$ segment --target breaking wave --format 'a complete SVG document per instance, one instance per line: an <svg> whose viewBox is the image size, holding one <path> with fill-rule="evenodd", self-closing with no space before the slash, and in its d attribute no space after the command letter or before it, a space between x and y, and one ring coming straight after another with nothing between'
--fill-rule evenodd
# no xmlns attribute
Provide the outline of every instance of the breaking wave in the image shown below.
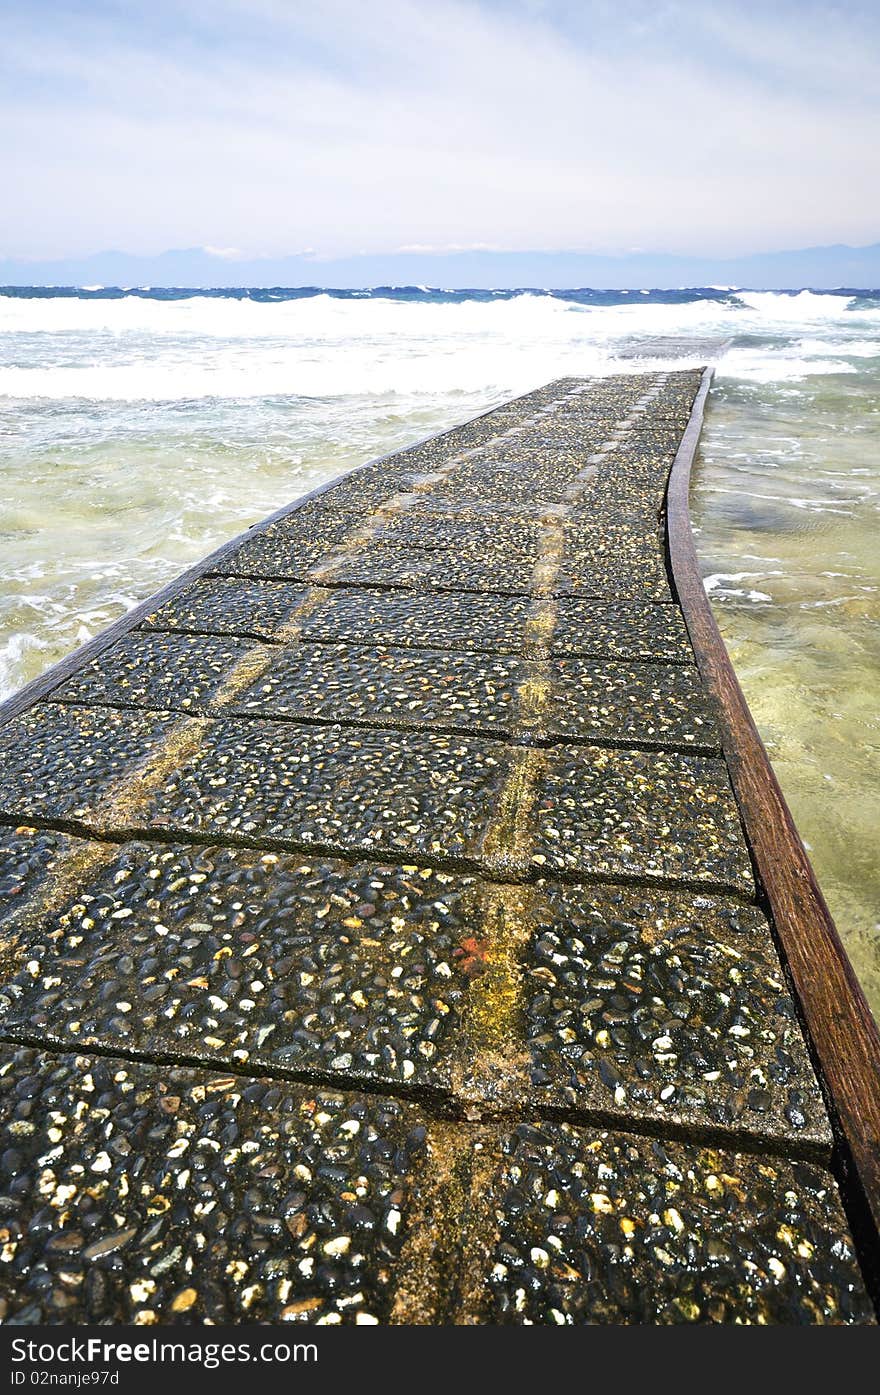
<svg viewBox="0 0 880 1395"><path fill-rule="evenodd" d="M518 391L554 376L602 374L665 366L663 340L677 340L677 366L689 338L694 340L693 362L701 362L700 339L731 339L732 347L721 363L720 375L760 382L785 382L817 374L854 371L846 361L880 354L880 308L851 294L711 291L675 292L446 292L385 290L370 292L274 292L275 299L230 293L126 294L115 297L18 292L0 295L0 396L17 399L168 402L210 398L337 397Z"/></svg>

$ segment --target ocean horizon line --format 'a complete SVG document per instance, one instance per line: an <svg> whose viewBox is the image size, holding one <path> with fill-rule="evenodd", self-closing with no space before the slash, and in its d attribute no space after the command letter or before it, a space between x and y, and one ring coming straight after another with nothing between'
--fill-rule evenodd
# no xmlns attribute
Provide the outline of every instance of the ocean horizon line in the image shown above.
<svg viewBox="0 0 880 1395"><path fill-rule="evenodd" d="M683 297L723 302L744 294L768 294L792 297L803 294L855 298L880 298L880 285L820 287L813 285L770 286L692 284L675 287L594 287L590 286L550 287L525 284L493 287L461 286L452 287L405 283L380 283L355 287L314 284L302 285L230 285L196 286L183 284L153 285L34 283L30 285L0 284L0 297L19 299L69 298L101 300L132 298L163 299L220 298L263 301L305 299L323 295L342 300L365 298L432 299L470 299L482 301L523 296L534 296L596 304L613 304L615 298L648 296L656 303L675 304Z"/></svg>

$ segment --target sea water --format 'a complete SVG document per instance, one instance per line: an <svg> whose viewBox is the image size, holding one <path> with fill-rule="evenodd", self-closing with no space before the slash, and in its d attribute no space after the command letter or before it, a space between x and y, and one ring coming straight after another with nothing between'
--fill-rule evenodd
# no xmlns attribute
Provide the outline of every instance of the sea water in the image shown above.
<svg viewBox="0 0 880 1395"><path fill-rule="evenodd" d="M241 528L330 477L558 376L604 374L700 363L699 340L730 337L709 403L691 502L706 586L743 687L858 973L877 1012L880 1008L878 745L880 741L880 292L758 293L719 288L674 292L448 292L427 290L199 292L97 289L85 292L15 289L0 294L0 693L12 692ZM675 362L663 355L668 338L678 341Z"/></svg>

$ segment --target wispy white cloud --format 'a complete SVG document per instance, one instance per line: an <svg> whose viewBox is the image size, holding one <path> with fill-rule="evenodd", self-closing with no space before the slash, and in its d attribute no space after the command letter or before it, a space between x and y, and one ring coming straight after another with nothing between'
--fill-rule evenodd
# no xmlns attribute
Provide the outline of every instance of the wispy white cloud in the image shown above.
<svg viewBox="0 0 880 1395"><path fill-rule="evenodd" d="M834 240L865 242L880 236L877 198L878 28L862 5L785 4L768 11L743 0L718 7L687 3L476 3L472 0L328 0L314 6L270 0L224 0L125 7L95 3L78 13L47 1L17 8L5 29L0 120L8 134L0 158L5 197L0 238L9 250L52 255L115 245L145 252L182 244L280 254L308 244L324 255L416 245L621 249L631 246L726 253Z"/></svg>

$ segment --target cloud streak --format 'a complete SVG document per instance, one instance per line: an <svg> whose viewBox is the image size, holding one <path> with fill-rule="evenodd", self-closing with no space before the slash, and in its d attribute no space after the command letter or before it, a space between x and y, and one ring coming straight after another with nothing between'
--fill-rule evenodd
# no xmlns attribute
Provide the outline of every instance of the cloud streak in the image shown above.
<svg viewBox="0 0 880 1395"><path fill-rule="evenodd" d="M140 5L38 1L4 16L0 117L11 136L0 155L6 200L0 224L0 250L10 255L68 256L114 245L145 253L190 244L276 256L306 245L332 256L411 245L705 251L721 254L828 241L869 242L877 237L878 26L864 6L781 5L769 17L756 5L641 4L475 3L464 0L326 0L319 6L246 0Z"/></svg>

